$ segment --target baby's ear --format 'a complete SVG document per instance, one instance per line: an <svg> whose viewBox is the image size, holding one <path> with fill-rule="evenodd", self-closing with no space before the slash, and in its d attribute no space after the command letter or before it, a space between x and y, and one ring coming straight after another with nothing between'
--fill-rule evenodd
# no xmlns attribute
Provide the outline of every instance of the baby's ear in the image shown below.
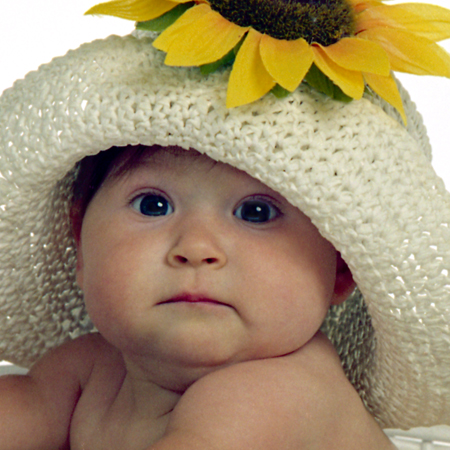
<svg viewBox="0 0 450 450"><path fill-rule="evenodd" d="M343 303L353 291L356 285L354 281L350 270L345 262L342 258L339 252L337 252L336 279L334 288L334 292L331 303L334 305L337 305Z"/></svg>

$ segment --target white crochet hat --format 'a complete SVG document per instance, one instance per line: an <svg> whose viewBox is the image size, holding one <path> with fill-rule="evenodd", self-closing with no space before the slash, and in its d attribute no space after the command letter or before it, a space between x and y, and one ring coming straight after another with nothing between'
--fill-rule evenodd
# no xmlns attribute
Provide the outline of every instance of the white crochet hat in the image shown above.
<svg viewBox="0 0 450 450"><path fill-rule="evenodd" d="M407 94L400 87L408 120L407 129L394 109L374 95L348 104L332 100L303 85L283 100L269 94L254 103L229 110L225 106L226 70L204 77L196 68L184 69L163 66L163 54L152 47L149 37L113 37L87 44L29 74L0 97L0 357L27 367L49 349L92 329L83 304L82 295L75 282L75 249L68 216L75 164L84 157L115 146L134 144L192 147L214 159L242 169L278 192L309 216L324 237L336 247L350 267L362 297L357 293L328 315L325 326L342 359L347 375L382 426L407 427L450 422L450 195L431 167L429 143L421 120Z"/></svg>

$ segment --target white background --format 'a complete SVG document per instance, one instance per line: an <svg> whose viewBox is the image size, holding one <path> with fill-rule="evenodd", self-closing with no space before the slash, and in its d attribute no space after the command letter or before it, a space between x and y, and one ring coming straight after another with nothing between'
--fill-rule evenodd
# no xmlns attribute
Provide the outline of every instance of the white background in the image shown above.
<svg viewBox="0 0 450 450"><path fill-rule="evenodd" d="M21 78L29 71L37 68L40 64L50 61L52 57L64 54L69 49L78 47L82 43L113 34L123 35L131 32L134 27L133 22L111 17L83 16L84 12L99 1L97 0L2 0L0 19L0 92L11 86L16 79ZM436 77L424 77L400 74L399 78L407 88L422 114L429 133L433 149L433 161L436 171L445 180L447 188L450 189L450 126L448 101L450 100L450 80ZM450 0L421 0L422 3L431 3L450 8ZM450 40L441 44L450 52ZM394 1L391 3L402 3L402 1Z"/></svg>

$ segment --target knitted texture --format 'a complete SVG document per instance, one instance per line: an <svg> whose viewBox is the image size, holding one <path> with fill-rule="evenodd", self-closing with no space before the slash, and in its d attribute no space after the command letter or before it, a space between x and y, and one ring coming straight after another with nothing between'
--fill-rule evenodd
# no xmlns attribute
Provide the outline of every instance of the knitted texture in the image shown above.
<svg viewBox="0 0 450 450"><path fill-rule="evenodd" d="M114 146L134 144L177 145L185 149L194 148L216 160L231 164L267 184L308 215L321 233L339 250L351 269L359 290L340 307L331 310L324 327L336 346L348 376L381 425L398 428L450 422L450 229L450 196L430 165L430 149L422 122L406 93L402 90L409 122L406 130L394 110L375 96L346 104L330 100L302 85L291 95L281 100L269 95L253 104L231 110L225 109L227 71L203 77L198 70L164 67L163 54L156 51L148 38L114 37L84 45L19 80L0 99L0 357L27 367L49 349L92 329L75 281L76 254L68 217L74 164L82 158Z"/></svg>

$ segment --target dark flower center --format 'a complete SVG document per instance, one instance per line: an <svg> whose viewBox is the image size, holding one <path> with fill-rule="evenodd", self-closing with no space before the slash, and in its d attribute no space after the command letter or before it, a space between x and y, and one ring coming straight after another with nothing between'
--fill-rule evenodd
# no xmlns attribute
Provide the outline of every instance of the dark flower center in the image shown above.
<svg viewBox="0 0 450 450"><path fill-rule="evenodd" d="M314 42L327 46L337 42L344 37L352 36L354 32L354 18L352 6L345 0L209 0L212 9L216 11L229 21L244 28L249 26L262 33L277 39L294 40L302 37L310 44Z"/></svg>

